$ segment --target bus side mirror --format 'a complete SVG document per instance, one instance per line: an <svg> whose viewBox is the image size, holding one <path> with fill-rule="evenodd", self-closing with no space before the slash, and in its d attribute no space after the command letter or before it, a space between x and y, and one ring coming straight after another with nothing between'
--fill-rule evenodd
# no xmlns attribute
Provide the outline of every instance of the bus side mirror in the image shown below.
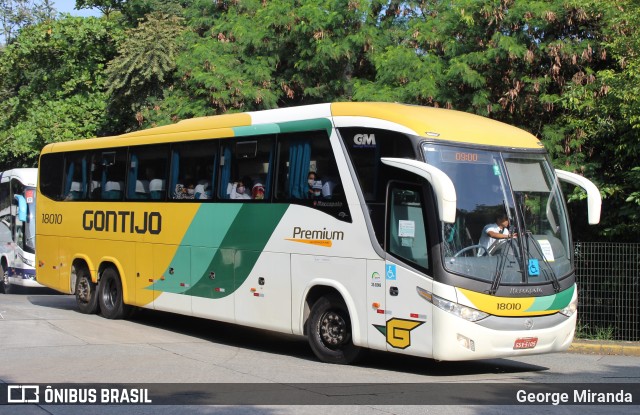
<svg viewBox="0 0 640 415"><path fill-rule="evenodd" d="M384 164L405 170L425 178L431 185L435 192L440 219L446 223L455 223L457 199L455 187L450 178L441 170L431 165L415 160L396 158L386 158L380 158Z"/></svg>
<svg viewBox="0 0 640 415"><path fill-rule="evenodd" d="M16 195L14 196L18 203L18 209L17 213L18 219L22 222L26 222L27 218L27 205L26 201L24 197L20 195Z"/></svg>
<svg viewBox="0 0 640 415"><path fill-rule="evenodd" d="M583 188L587 192L588 214L588 222L592 225L598 224L600 220L601 208L601 196L599 191L595 184L586 178L577 174L557 169L555 171L558 179Z"/></svg>

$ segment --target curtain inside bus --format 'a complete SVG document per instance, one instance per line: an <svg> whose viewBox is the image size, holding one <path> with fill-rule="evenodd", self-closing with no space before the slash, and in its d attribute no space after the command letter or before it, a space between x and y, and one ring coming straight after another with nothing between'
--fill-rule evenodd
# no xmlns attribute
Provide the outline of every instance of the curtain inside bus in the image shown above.
<svg viewBox="0 0 640 415"><path fill-rule="evenodd" d="M227 193L227 189L231 181L231 171L232 151L230 145L225 145L223 151L223 158L221 161L221 175L219 196L223 199L227 199L231 196Z"/></svg>
<svg viewBox="0 0 640 415"><path fill-rule="evenodd" d="M295 139L290 141L289 154L289 193L292 198L301 199L306 198L308 186L307 181L311 156L311 145L308 139Z"/></svg>

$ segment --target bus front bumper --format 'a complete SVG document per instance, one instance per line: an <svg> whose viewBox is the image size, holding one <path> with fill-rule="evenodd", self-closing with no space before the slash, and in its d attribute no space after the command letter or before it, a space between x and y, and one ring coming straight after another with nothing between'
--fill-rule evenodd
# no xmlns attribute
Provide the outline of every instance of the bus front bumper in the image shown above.
<svg viewBox="0 0 640 415"><path fill-rule="evenodd" d="M560 315L554 316L556 323L543 328L536 328L537 320L549 322L549 317L512 317L505 319L505 328L501 328L495 322L491 328L474 322L470 322L434 307L434 326L433 355L434 359L448 361L471 360L508 357L514 357L564 351L570 347L574 336L577 317L577 312L570 317ZM504 318L495 318L497 322Z"/></svg>

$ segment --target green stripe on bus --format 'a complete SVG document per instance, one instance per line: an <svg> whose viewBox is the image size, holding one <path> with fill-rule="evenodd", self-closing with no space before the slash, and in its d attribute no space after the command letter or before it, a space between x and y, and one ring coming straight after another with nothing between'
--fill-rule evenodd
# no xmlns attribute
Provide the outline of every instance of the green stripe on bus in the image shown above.
<svg viewBox="0 0 640 415"><path fill-rule="evenodd" d="M572 287L568 289L557 294L554 301L549 308L551 310L561 310L569 305L573 296L575 288L575 284Z"/></svg>
<svg viewBox="0 0 640 415"><path fill-rule="evenodd" d="M233 293L248 277L262 251L288 208L286 204L240 204L241 208L220 244L221 248L212 253L209 262L206 267L202 262L192 265L192 270L199 269L201 274L192 273L193 282L192 287L184 294L208 298L222 298Z"/></svg>
<svg viewBox="0 0 640 415"><path fill-rule="evenodd" d="M193 218L189 227L185 233L178 248L167 268L162 275L169 276L163 280L157 281L145 289L182 294L189 290L189 286L181 286L186 281L193 281L193 275L198 275L198 279L204 274L203 265L206 269L214 259L217 248L210 248L221 246L223 240L237 217L242 205L230 203L226 204L202 204ZM179 270L189 270L189 275L177 275L175 279L170 271L171 268Z"/></svg>
<svg viewBox="0 0 640 415"><path fill-rule="evenodd" d="M326 130L329 135L332 128L331 121L325 118L320 118L318 119L286 122L270 124L259 124L250 126L236 127L233 128L234 136L238 137L262 135L308 131Z"/></svg>
<svg viewBox="0 0 640 415"><path fill-rule="evenodd" d="M538 297L534 299L534 301L529 308L525 311L529 312L536 311L545 311L549 310L551 305L554 303L556 295L549 295L551 296Z"/></svg>
<svg viewBox="0 0 640 415"><path fill-rule="evenodd" d="M575 286L574 286L564 291L554 295L542 297L535 298L533 304L525 311L529 312L538 311L557 310L560 310L566 307L570 302L573 296L573 293L575 289Z"/></svg>
<svg viewBox="0 0 640 415"><path fill-rule="evenodd" d="M318 118L320 119L315 119L299 121L295 121L279 123L280 129L282 133L305 131L309 131L326 130L329 136L332 128L332 124L330 120L325 118Z"/></svg>
<svg viewBox="0 0 640 415"><path fill-rule="evenodd" d="M233 127L234 136L238 137L249 136L263 135L272 134L276 134L280 132L280 128L278 124L257 124L259 125L240 127Z"/></svg>

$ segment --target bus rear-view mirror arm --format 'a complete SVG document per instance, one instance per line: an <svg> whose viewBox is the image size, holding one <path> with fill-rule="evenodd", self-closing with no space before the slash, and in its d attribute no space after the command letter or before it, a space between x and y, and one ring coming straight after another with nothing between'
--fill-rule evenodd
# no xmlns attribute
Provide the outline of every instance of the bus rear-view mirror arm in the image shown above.
<svg viewBox="0 0 640 415"><path fill-rule="evenodd" d="M601 208L601 195L596 185L586 178L577 174L557 169L556 170L556 174L559 180L561 180L583 188L587 192L588 214L588 222L592 225L598 224L600 220Z"/></svg>
<svg viewBox="0 0 640 415"><path fill-rule="evenodd" d="M380 158L384 164L404 170L420 176L424 178L430 183L434 190L436 196L439 215L442 221L448 223L455 223L457 198L454 184L448 176L441 170L433 166L420 161L400 158Z"/></svg>

